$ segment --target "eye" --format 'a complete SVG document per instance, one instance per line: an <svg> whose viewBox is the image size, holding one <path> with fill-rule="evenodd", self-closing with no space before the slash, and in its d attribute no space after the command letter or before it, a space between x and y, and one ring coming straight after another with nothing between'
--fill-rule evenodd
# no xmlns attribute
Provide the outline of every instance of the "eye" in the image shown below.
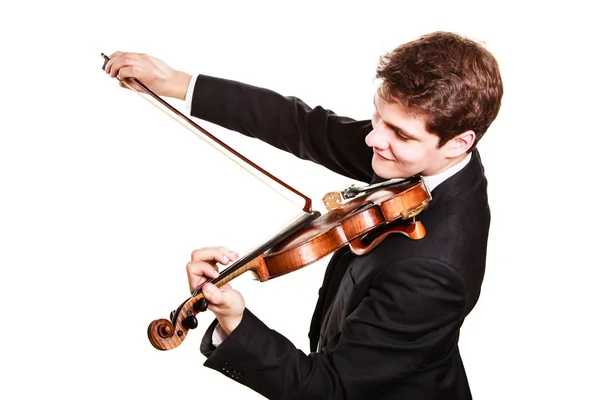
<svg viewBox="0 0 600 400"><path fill-rule="evenodd" d="M406 136L402 133L396 129L393 129L394 133L395 133L396 137L402 141L407 141L411 140L410 138Z"/></svg>

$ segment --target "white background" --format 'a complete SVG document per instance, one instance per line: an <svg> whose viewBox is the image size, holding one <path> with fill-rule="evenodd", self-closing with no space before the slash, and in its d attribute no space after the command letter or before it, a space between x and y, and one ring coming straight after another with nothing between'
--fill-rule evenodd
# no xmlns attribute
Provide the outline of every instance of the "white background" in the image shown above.
<svg viewBox="0 0 600 400"><path fill-rule="evenodd" d="M134 51L158 56L175 68L240 80L299 97L312 106L321 105L357 119L370 118L374 88L373 75L380 54L435 29L455 31L481 41L498 57L506 87L501 113L479 146L487 171L492 218L487 271L480 302L464 324L460 346L475 399L597 399L598 320L597 257L593 249L598 221L596 207L597 157L593 142L598 136L598 27L589 2L445 2L415 2L117 1L98 2L37 1L5 2L0 8L1 59L0 68L0 322L0 397L4 399L56 398L67 399L140 399L225 397L260 398L256 393L203 366L204 358L198 351L200 338L213 317L208 313L199 315L199 325L178 348L163 353L152 348L145 335L148 322L165 317L188 296L185 265L193 248L222 244L243 253L298 214L298 210L134 93L121 88L101 70L101 52ZM308 326L325 265L324 261L264 284L242 275L232 285L244 293L248 306L265 322L308 352ZM323 193L355 183L254 141L199 121L201 125L313 199L317 209Z"/></svg>

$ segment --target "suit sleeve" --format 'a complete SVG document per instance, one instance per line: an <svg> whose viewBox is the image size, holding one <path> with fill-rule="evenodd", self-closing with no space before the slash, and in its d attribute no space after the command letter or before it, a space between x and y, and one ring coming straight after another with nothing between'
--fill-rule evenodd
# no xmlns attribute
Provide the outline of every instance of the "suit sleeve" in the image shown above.
<svg viewBox="0 0 600 400"><path fill-rule="evenodd" d="M345 321L342 331L328 341L328 345L318 352L306 354L299 350L287 339L261 322L254 314L247 309L240 324L225 341L216 348L210 344L210 335L203 340L201 351L208 357L204 365L221 372L270 399L353 399L378 398L378 392L405 385L419 378L419 372L432 370L447 362L456 343L464 305L464 293L462 279L450 266L428 258L395 263L382 269L373 280L365 297Z"/></svg>
<svg viewBox="0 0 600 400"><path fill-rule="evenodd" d="M245 84L240 82L203 75L198 75L195 83L191 107L191 115L253 138L257 138L281 150L289 152L302 159L314 162L344 176L364 182L370 182L374 174L371 166L372 150L365 144L365 137L371 129L370 120L357 121L350 118L338 116L334 113L320 106L312 108L296 97L286 97L270 90Z"/></svg>

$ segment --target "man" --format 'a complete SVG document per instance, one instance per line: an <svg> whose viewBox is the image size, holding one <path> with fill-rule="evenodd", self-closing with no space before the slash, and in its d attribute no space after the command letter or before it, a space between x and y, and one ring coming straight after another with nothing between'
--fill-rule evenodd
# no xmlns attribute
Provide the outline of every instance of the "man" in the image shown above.
<svg viewBox="0 0 600 400"><path fill-rule="evenodd" d="M160 95L186 100L194 116L259 139L356 180L370 183L422 174L433 198L427 209L418 216L428 232L422 240L412 240L402 235L390 235L367 255L356 256L346 247L334 253L327 268L310 329L311 354L304 354L283 336L265 326L245 305L242 295L228 285L219 288L207 283L202 288L216 317L202 340L201 351L207 358L205 365L219 371L271 399L466 399L472 398L458 347L459 329L478 299L484 274L490 215L486 193L487 182L476 145L498 114L504 89L496 59L481 45L451 32L434 32L404 44L382 57L376 76L382 82L374 97L374 111L371 121L358 121L337 115L321 107L311 108L297 98L285 97L266 89L204 75L191 76L147 55L115 52L104 69L113 77L136 77ZM226 264L238 256L224 247L196 249L187 268L190 289L217 275L216 261Z"/></svg>

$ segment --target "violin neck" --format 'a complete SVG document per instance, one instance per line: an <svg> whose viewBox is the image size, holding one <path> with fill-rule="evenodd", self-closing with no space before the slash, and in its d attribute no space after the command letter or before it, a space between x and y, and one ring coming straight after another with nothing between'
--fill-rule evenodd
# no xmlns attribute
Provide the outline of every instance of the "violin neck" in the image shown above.
<svg viewBox="0 0 600 400"><path fill-rule="evenodd" d="M256 255L253 253L249 253L221 272L219 276L209 281L219 287L248 271L254 272L261 282L269 279L268 272L265 277L265 273L266 267L264 263L264 255L260 253Z"/></svg>
<svg viewBox="0 0 600 400"><path fill-rule="evenodd" d="M219 287L227 283L233 279L248 271L252 271L257 277L259 281L263 282L269 279L270 275L264 261L264 255L267 251L299 231L321 215L317 210L310 213L302 213L298 216L281 230L266 241L249 252L221 272L218 277L208 281ZM197 288L197 295L202 289Z"/></svg>

